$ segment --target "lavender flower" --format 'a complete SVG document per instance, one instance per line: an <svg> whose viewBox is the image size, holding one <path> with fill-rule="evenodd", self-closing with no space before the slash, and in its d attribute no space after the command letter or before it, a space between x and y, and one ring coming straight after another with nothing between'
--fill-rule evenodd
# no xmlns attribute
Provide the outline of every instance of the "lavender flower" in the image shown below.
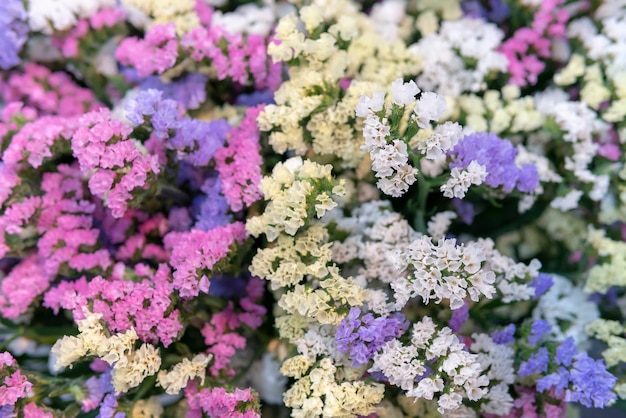
<svg viewBox="0 0 626 418"><path fill-rule="evenodd" d="M535 373L544 373L548 370L549 358L549 354L547 348L541 347L537 352L531 355L529 359L521 364L519 368L518 373L520 377L525 377Z"/></svg>
<svg viewBox="0 0 626 418"><path fill-rule="evenodd" d="M167 147L177 151L179 158L199 167L208 165L210 161L218 150L223 146L230 127L226 121L222 120L214 120L210 122L201 121L196 119L185 118L180 120L176 128L176 133L167 143Z"/></svg>
<svg viewBox="0 0 626 418"><path fill-rule="evenodd" d="M353 307L337 328L335 338L337 349L342 352L350 351L350 357L352 358L354 367L358 367L368 362L383 345L387 342L402 335L407 329L409 325L403 314L397 313L388 317L379 317L375 318L370 312L360 318L361 312L360 308Z"/></svg>
<svg viewBox="0 0 626 418"><path fill-rule="evenodd" d="M494 331L491 335L491 337L496 344L507 345L511 344L515 342L514 336L516 329L515 324L509 324L506 328L499 330Z"/></svg>
<svg viewBox="0 0 626 418"><path fill-rule="evenodd" d="M250 106L248 107L256 106L260 104L274 104L274 93L269 90L263 90L247 94L242 94L237 97L235 104L239 106Z"/></svg>
<svg viewBox="0 0 626 418"><path fill-rule="evenodd" d="M229 207L227 202L221 191L221 184L219 179L215 178L208 178L200 189L207 195L198 197L194 201L194 208L196 223L194 227L202 230L207 231L216 227L225 225L231 221L231 217L227 214Z"/></svg>
<svg viewBox="0 0 626 418"><path fill-rule="evenodd" d="M469 305L466 301L463 306L460 308L452 311L452 315L450 320L447 325L455 332L460 332L461 328L465 322L469 319Z"/></svg>
<svg viewBox="0 0 626 418"><path fill-rule="evenodd" d="M19 53L21 49L26 41L28 33L28 25L26 22L27 15L22 0L3 0L0 4L0 68L5 70L15 66L20 63Z"/></svg>
<svg viewBox="0 0 626 418"><path fill-rule="evenodd" d="M538 298L546 292L553 286L554 282L551 276L545 273L541 273L535 277L530 285L535 288L535 298Z"/></svg>
<svg viewBox="0 0 626 418"><path fill-rule="evenodd" d="M533 192L539 183L537 168L531 164L525 164L519 169L515 163L517 150L509 141L500 139L496 135L482 132L464 136L448 154L453 158L449 168L466 168L474 161L486 168L487 174L484 183L494 188L502 187L503 192L509 193L515 188L522 192L528 193Z"/></svg>
<svg viewBox="0 0 626 418"><path fill-rule="evenodd" d="M545 320L535 320L532 325L530 334L528 337L528 343L533 346L537 344L542 337L551 330L551 325Z"/></svg>
<svg viewBox="0 0 626 418"><path fill-rule="evenodd" d="M572 362L573 357L578 353L575 343L572 337L570 337L565 340L557 347L555 360L557 364L565 366L570 366Z"/></svg>
<svg viewBox="0 0 626 418"><path fill-rule="evenodd" d="M477 0L466 0L460 4L465 15L474 18L479 18L491 21L497 23L503 22L510 14L508 5L502 0L489 0L489 7L484 6L482 2Z"/></svg>
<svg viewBox="0 0 626 418"><path fill-rule="evenodd" d="M160 90L164 99L174 100L187 109L197 109L206 99L206 91L205 87L209 77L202 74L194 73L178 80L168 83L164 83L159 76L154 76L148 77L140 84L140 89L145 90L153 89Z"/></svg>
<svg viewBox="0 0 626 418"><path fill-rule="evenodd" d="M126 414L120 412L116 412L118 405L117 398L112 394L108 394L104 399L100 407L100 411L97 418L125 418Z"/></svg>
<svg viewBox="0 0 626 418"><path fill-rule="evenodd" d="M126 112L124 116L136 127L143 124L147 121L151 123L155 133L159 138L163 139L169 136L169 130L177 127L180 112L176 101L163 99L163 93L158 90L150 89L139 92L134 98L129 100L125 108Z"/></svg>
<svg viewBox="0 0 626 418"><path fill-rule="evenodd" d="M568 370L563 367L559 367L559 369L555 372L547 375L537 380L537 384L536 385L537 391L542 392L548 390L554 389L556 395L560 397L567 388L568 388L569 384L569 380L570 376Z"/></svg>
<svg viewBox="0 0 626 418"><path fill-rule="evenodd" d="M616 399L616 395L612 391L617 380L615 376L608 372L603 361L590 358L586 353L580 353L574 359L574 363L570 373L570 380L572 384L572 389L566 391L566 396L565 400L568 402L578 402L587 407L604 407L612 401Z"/></svg>

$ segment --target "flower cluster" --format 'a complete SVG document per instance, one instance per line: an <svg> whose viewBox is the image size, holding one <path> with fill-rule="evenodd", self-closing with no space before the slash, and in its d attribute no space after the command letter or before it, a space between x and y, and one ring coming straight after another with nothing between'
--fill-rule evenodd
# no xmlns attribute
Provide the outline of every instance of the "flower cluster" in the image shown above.
<svg viewBox="0 0 626 418"><path fill-rule="evenodd" d="M580 408L623 408L626 403L626 35L626 5L623 0L419 0L415 1L283 0L257 2L226 0L3 0L0 5L0 417L180 418L285 416L314 418L349 417L565 417Z"/></svg>

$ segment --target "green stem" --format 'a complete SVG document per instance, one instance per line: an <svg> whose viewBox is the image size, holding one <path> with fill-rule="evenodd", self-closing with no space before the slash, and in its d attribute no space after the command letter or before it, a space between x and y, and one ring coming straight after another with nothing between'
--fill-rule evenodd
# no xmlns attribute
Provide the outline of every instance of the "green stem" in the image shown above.
<svg viewBox="0 0 626 418"><path fill-rule="evenodd" d="M133 404L140 400L149 390L153 388L157 378L156 374L151 376L145 379L140 388L137 392L133 398L132 402Z"/></svg>
<svg viewBox="0 0 626 418"><path fill-rule="evenodd" d="M414 219L414 226L418 232L425 233L427 232L426 221L426 210L427 200L431 187L430 183L425 179L423 175L418 175L418 190L417 207Z"/></svg>
<svg viewBox="0 0 626 418"><path fill-rule="evenodd" d="M19 337L19 334L15 334L5 340L0 344L0 351L4 351L10 343Z"/></svg>

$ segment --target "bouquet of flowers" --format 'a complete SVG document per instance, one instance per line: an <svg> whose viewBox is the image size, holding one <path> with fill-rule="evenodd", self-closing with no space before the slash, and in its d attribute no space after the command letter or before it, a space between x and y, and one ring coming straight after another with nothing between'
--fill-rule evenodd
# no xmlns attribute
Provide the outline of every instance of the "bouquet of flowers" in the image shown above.
<svg viewBox="0 0 626 418"><path fill-rule="evenodd" d="M583 408L626 407L626 0L2 0L0 8L0 417L289 417L511 417L563 417Z"/></svg>

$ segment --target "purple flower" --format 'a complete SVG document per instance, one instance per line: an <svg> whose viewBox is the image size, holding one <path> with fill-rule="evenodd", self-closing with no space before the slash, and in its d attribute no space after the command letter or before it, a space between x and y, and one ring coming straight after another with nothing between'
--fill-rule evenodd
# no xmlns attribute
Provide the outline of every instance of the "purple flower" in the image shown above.
<svg viewBox="0 0 626 418"><path fill-rule="evenodd" d="M100 409L99 413L96 418L125 418L125 414L121 412L116 412L118 405L117 398L112 394L108 394L104 399L101 405L100 404Z"/></svg>
<svg viewBox="0 0 626 418"><path fill-rule="evenodd" d="M215 178L208 178L200 189L207 195L197 197L194 201L194 210L196 221L194 227L202 230L207 231L216 227L225 225L231 221L231 217L228 213L229 207L226 199L221 192L221 184L219 179Z"/></svg>
<svg viewBox="0 0 626 418"><path fill-rule="evenodd" d="M577 355L574 359L573 367L570 371L570 378L572 385L572 389L566 390L566 402L578 402L587 407L593 407L600 408L605 406L610 402L616 399L616 395L612 391L617 380L615 376L608 372L603 361L590 358L585 352Z"/></svg>
<svg viewBox="0 0 626 418"><path fill-rule="evenodd" d="M125 115L135 128L149 122L155 135L160 139L164 139L169 137L172 130L176 129L179 125L180 111L178 103L173 100L164 99L161 91L153 89L150 89L141 91L133 98L128 101L125 108Z"/></svg>
<svg viewBox="0 0 626 418"><path fill-rule="evenodd" d="M535 373L543 373L548 370L549 358L549 354L547 348L541 347L537 352L531 355L529 359L521 364L519 368L518 373L520 377L525 377Z"/></svg>
<svg viewBox="0 0 626 418"><path fill-rule="evenodd" d="M455 332L460 332L461 328L465 322L469 319L469 305L466 301L463 306L460 308L452 311L452 315L450 320L447 325Z"/></svg>
<svg viewBox="0 0 626 418"><path fill-rule="evenodd" d="M551 330L551 325L547 321L543 320L535 320L532 325L530 334L528 337L528 343L533 346L537 344L542 337Z"/></svg>
<svg viewBox="0 0 626 418"><path fill-rule="evenodd" d="M515 324L509 324L506 328L499 330L494 331L491 335L492 339L496 344L507 345L511 344L515 342L514 336L516 329Z"/></svg>
<svg viewBox="0 0 626 418"><path fill-rule="evenodd" d="M522 192L528 193L533 192L539 182L537 171L535 166L531 164L525 164L519 169L515 162L517 151L511 142L498 138L495 134L482 132L464 136L448 154L452 157L451 168L467 168L473 160L485 167L488 174L485 180L485 184L494 188L502 187L503 192L509 193L515 188Z"/></svg>
<svg viewBox="0 0 626 418"><path fill-rule="evenodd" d="M19 54L28 36L28 25L26 22L27 15L22 0L3 0L0 4L0 68L6 70L19 64L20 60Z"/></svg>
<svg viewBox="0 0 626 418"><path fill-rule="evenodd" d="M231 128L226 121L220 119L209 122L189 118L185 118L179 121L175 134L167 143L167 148L177 150L179 158L192 164L199 167L208 165L215 154L224 144L227 135Z"/></svg>
<svg viewBox="0 0 626 418"><path fill-rule="evenodd" d="M260 104L274 104L274 93L269 90L263 90L261 91L256 91L252 93L248 94L242 94L237 97L235 104L239 106L250 106L248 107L256 106Z"/></svg>
<svg viewBox="0 0 626 418"><path fill-rule="evenodd" d="M163 99L170 99L177 102L187 109L197 109L206 99L206 84L208 80L207 76L198 73L194 73L170 83L164 83L159 76L151 76L146 78L140 85L140 89L144 90L153 89L161 91Z"/></svg>
<svg viewBox="0 0 626 418"><path fill-rule="evenodd" d="M542 392L547 390L554 389L557 396L561 396L563 393L563 391L567 389L569 385L569 372L563 367L559 367L559 369L555 372L547 375L537 380L537 386L536 384L537 391Z"/></svg>
<svg viewBox="0 0 626 418"><path fill-rule="evenodd" d="M408 328L408 323L405 319L404 315L397 313L388 317L374 317L370 312L361 317L361 308L353 307L346 317L342 320L337 329L335 337L337 349L342 352L349 351L353 366L358 367L368 362L383 345L387 342L402 335Z"/></svg>
<svg viewBox="0 0 626 418"><path fill-rule="evenodd" d="M565 340L557 347L555 360L557 364L565 366L570 366L572 362L573 357L578 353L576 346L572 337L570 337Z"/></svg>
<svg viewBox="0 0 626 418"><path fill-rule="evenodd" d="M452 199L452 203L460 218L462 222L468 225L471 225L474 219L476 212L473 204L470 202L461 199L455 198Z"/></svg>
<svg viewBox="0 0 626 418"><path fill-rule="evenodd" d="M551 276L545 273L541 273L535 277L530 285L535 288L535 298L539 297L549 290L554 284L553 280Z"/></svg>

